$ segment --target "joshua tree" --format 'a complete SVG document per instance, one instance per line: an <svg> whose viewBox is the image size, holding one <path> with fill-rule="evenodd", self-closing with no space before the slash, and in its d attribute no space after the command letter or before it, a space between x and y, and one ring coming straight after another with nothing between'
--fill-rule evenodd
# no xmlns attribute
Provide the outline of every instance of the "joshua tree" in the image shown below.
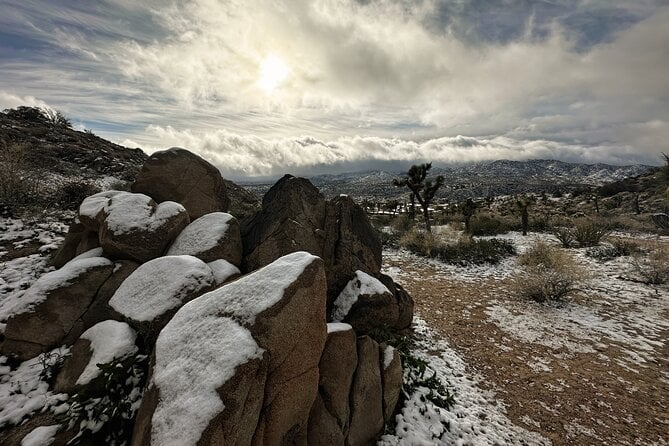
<svg viewBox="0 0 669 446"><path fill-rule="evenodd" d="M462 204L462 213L464 218L465 228L465 233L470 233L470 222L472 217L476 211L477 205L470 197Z"/></svg>
<svg viewBox="0 0 669 446"><path fill-rule="evenodd" d="M407 187L411 192L411 215L415 215L414 210L415 200L417 200L422 208L427 232L431 232L430 218L429 213L429 207L437 191L444 183L444 178L440 175L434 181L426 179L428 173L431 168L431 162L412 166L403 178L393 180L393 184L398 187Z"/></svg>
<svg viewBox="0 0 669 446"><path fill-rule="evenodd" d="M523 196L516 198L515 204L517 208L520 212L521 215L522 233L525 237L527 235L529 227L529 207L531 203L530 198Z"/></svg>

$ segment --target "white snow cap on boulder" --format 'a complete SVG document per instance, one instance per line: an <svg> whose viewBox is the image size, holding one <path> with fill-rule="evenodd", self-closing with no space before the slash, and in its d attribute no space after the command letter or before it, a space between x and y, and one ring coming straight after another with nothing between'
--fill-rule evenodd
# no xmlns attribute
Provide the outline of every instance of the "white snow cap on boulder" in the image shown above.
<svg viewBox="0 0 669 446"><path fill-rule="evenodd" d="M108 320L99 323L90 328L83 333L80 338L85 339L89 341L92 354L91 358L76 382L77 385L85 385L89 383L99 375L101 371L96 364L104 364L112 362L115 359L123 359L137 352L137 348L135 344L137 334L128 324L112 320Z"/></svg>
<svg viewBox="0 0 669 446"><path fill-rule="evenodd" d="M264 352L245 325L252 326L257 315L270 308L282 299L287 288L297 281L307 268L318 258L306 252L296 252L283 257L263 268L236 281L201 296L184 305L160 333L156 343L153 382L159 392L160 398L151 419L151 443L158 445L172 445L187 446L196 445L212 419L225 409L217 390L234 376L236 368L254 359L261 359Z"/></svg>
<svg viewBox="0 0 669 446"><path fill-rule="evenodd" d="M229 262L222 259L207 263L207 265L211 268L217 285L223 284L229 279L234 276L241 274L240 270L235 266Z"/></svg>
<svg viewBox="0 0 669 446"><path fill-rule="evenodd" d="M102 266L112 265L111 260L101 257L91 257L71 261L58 270L45 274L38 279L13 306L7 309L7 315L18 315L30 311L36 306L45 301L49 292L66 286L76 281L89 270Z"/></svg>
<svg viewBox="0 0 669 446"><path fill-rule="evenodd" d="M117 290L109 301L111 307L129 319L140 322L151 321L172 309L181 306L187 298L193 294L210 286L214 283L214 276L210 267L200 260L192 256L170 256L160 257L143 264L128 277Z"/></svg>
<svg viewBox="0 0 669 446"><path fill-rule="evenodd" d="M333 321L340 322L344 320L353 306L360 296L364 295L391 294L387 287L377 279L362 271L357 270L353 279L349 281L346 286L335 300L332 315Z"/></svg>
<svg viewBox="0 0 669 446"><path fill-rule="evenodd" d="M119 192L111 197L104 206L103 210L106 215L105 222L107 228L116 235L131 233L138 230L147 231L154 231L160 228L169 220L180 213L186 213L185 209L181 204L170 201L163 202L154 207L152 199L148 195L125 192Z"/></svg>
<svg viewBox="0 0 669 446"><path fill-rule="evenodd" d="M237 220L232 215L222 212L214 212L202 216L189 224L177 237L172 244L167 252L167 255L192 255L197 257L202 253L212 250L222 243L228 234L232 222Z"/></svg>

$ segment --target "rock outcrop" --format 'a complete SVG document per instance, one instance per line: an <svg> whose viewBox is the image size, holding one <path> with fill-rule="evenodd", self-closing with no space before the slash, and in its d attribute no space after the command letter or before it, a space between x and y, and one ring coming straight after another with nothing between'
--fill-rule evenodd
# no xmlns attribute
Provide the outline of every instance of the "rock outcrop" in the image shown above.
<svg viewBox="0 0 669 446"><path fill-rule="evenodd" d="M351 396L351 417L348 444L352 446L360 446L372 444L374 440L384 425L383 410L383 391L379 361L379 344L368 336L358 337L358 365L353 380Z"/></svg>
<svg viewBox="0 0 669 446"><path fill-rule="evenodd" d="M133 192L146 194L158 202L173 201L180 203L184 206L193 220L212 212L227 212L229 205L229 199L226 192L226 185L218 169L202 158L187 150L179 148L172 148L166 150L153 153L144 164L131 188Z"/></svg>
<svg viewBox="0 0 669 446"><path fill-rule="evenodd" d="M325 319L325 276L321 259L304 252L297 252L279 259L268 266L196 299L180 309L161 333L156 344L151 394L142 404L133 441L135 445L162 444L168 438L181 444L249 444L249 426L254 426L251 445L306 444L309 412L318 392L318 365L326 338ZM193 420L196 426L184 429L180 419ZM200 402L183 407L183 402L186 397ZM234 422L243 418L247 420L233 431ZM237 391L222 393L225 387ZM226 404L219 395L229 398Z"/></svg>
<svg viewBox="0 0 669 446"><path fill-rule="evenodd" d="M68 342L75 341L85 329L80 319L92 303L99 289L112 273L114 265L110 260L100 257L95 257L71 261L59 270L45 274L30 287L20 301L20 307L12 309L13 315L8 319L1 351L6 355L14 355L20 359L25 360Z"/></svg>
<svg viewBox="0 0 669 446"><path fill-rule="evenodd" d="M190 255L198 258L205 262L211 262L222 259L236 266L240 266L242 258L242 244L239 224L236 218L229 214L221 212L214 212L202 216L189 224L176 238L167 251L166 255Z"/></svg>
<svg viewBox="0 0 669 446"><path fill-rule="evenodd" d="M325 211L325 200L318 190L306 179L285 175L267 193L263 199L262 210L251 219L242 230L244 252L243 271L251 271L266 265L284 255L298 251L305 251L321 257L324 234L323 230Z"/></svg>

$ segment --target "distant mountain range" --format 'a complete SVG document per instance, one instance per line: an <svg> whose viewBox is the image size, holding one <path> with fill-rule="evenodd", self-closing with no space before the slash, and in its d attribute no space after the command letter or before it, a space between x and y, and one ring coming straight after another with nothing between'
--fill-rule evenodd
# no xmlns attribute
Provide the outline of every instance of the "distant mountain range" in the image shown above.
<svg viewBox="0 0 669 446"><path fill-rule="evenodd" d="M434 167L430 173L430 177L445 176L445 186L438 193L438 198L456 200L494 195L503 195L544 191L548 193L559 191L565 192L578 188L600 185L625 178L638 176L653 171L655 167L643 165L617 166L599 163L595 164L570 163L554 160L536 160L520 161L498 160L498 161L474 163L442 168ZM402 176L402 172L368 171L362 172L320 175L309 178L327 197L345 194L358 198L381 199L406 198L406 190L394 187L391 180ZM244 186L262 196L272 184L245 183Z"/></svg>

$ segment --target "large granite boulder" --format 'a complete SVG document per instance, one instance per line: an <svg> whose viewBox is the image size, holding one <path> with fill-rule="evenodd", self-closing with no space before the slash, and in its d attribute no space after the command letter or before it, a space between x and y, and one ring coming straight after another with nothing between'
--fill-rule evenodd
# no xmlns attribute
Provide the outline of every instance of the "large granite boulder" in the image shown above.
<svg viewBox="0 0 669 446"><path fill-rule="evenodd" d="M100 256L70 261L63 268L43 275L25 293L14 308L9 309L10 316L7 322L1 352L6 355L15 355L22 361L58 346L76 340L85 328L81 319L93 301L99 289L112 273L115 264L109 260Z"/></svg>
<svg viewBox="0 0 669 446"><path fill-rule="evenodd" d="M389 328L396 328L399 316L399 309L394 296L381 281L361 271L356 271L353 279L349 281L342 291L333 303L332 321L345 322L351 325L358 335L372 333L377 329L384 327Z"/></svg>
<svg viewBox="0 0 669 446"><path fill-rule="evenodd" d="M325 276L321 259L304 252L297 252L283 257L255 272L203 295L183 306L161 332L156 343L153 376L139 413L132 445L164 444L168 443L184 445L247 444L263 445L306 444L309 413L318 393L319 363L327 335L325 319Z"/></svg>
<svg viewBox="0 0 669 446"><path fill-rule="evenodd" d="M409 328L413 319L414 307L414 303L413 299L405 289L400 285L394 282L392 278L384 274L380 274L378 277L379 281L392 293L395 298L398 310L398 318L394 327L401 330L402 329Z"/></svg>
<svg viewBox="0 0 669 446"><path fill-rule="evenodd" d="M251 271L268 264L282 256L297 251L305 251L317 256L321 256L324 237L323 228L325 212L325 200L318 190L306 179L285 175L264 196L261 211L242 227L242 235L244 250L243 270Z"/></svg>
<svg viewBox="0 0 669 446"><path fill-rule="evenodd" d="M229 214L221 212L214 212L203 216L190 223L176 238L167 251L166 255L192 255L206 262L211 262L221 259L225 260L236 266L240 266L242 257L242 245L239 224L236 218Z"/></svg>
<svg viewBox="0 0 669 446"><path fill-rule="evenodd" d="M159 257L141 265L119 286L109 301L110 307L121 315L127 322L141 333L150 345L160 331L170 319L184 304L210 290L215 282L214 274L209 266L196 257L186 255Z"/></svg>
<svg viewBox="0 0 669 446"><path fill-rule="evenodd" d="M379 358L379 344L368 336L358 337L358 364L353 381L351 397L351 416L348 445L353 446L364 446L373 444L384 424L382 399L383 392Z"/></svg>
<svg viewBox="0 0 669 446"><path fill-rule="evenodd" d="M257 212L261 210L261 199L255 193L244 188L231 181L224 179L228 196L230 201L229 208L227 212L236 217L240 221L253 216Z"/></svg>
<svg viewBox="0 0 669 446"><path fill-rule="evenodd" d="M381 369L381 373L383 392L383 418L386 423L391 422L397 405L402 387L403 379L403 372L400 354L394 347L381 343L380 347Z"/></svg>
<svg viewBox="0 0 669 446"><path fill-rule="evenodd" d="M330 305L358 269L373 276L379 275L382 259L382 246L379 236L369 221L363 209L347 196L341 196L328 202L324 226L325 232L325 238L322 256L325 263L328 283L328 299Z"/></svg>
<svg viewBox="0 0 669 446"><path fill-rule="evenodd" d="M76 221L71 224L63 242L59 249L55 252L51 260L53 266L60 268L75 257L83 253L99 246L98 233L88 229L81 223Z"/></svg>
<svg viewBox="0 0 669 446"><path fill-rule="evenodd" d="M189 224L189 218L183 206L174 202L164 202L157 204L149 197L143 194L120 192L102 201L98 196L89 197L81 204L79 217L84 221L84 215L88 215L91 221L99 222L99 242L105 253L115 258L123 258L145 262L162 255L171 242ZM96 204L88 202L95 200Z"/></svg>
<svg viewBox="0 0 669 446"><path fill-rule="evenodd" d="M112 320L108 320L99 323L86 330L74 344L70 354L65 361L62 368L57 377L53 391L65 393L73 393L85 386L89 388L101 377L101 371L97 364L108 364L115 360L123 360L135 354L138 350L135 344L136 332L125 323ZM104 391L103 383L98 383L98 392Z"/></svg>
<svg viewBox="0 0 669 446"><path fill-rule="evenodd" d="M349 401L353 376L358 363L356 334L349 324L331 323L328 326L328 337L319 364L319 395L312 409L309 421L309 444L344 445L349 429L350 410Z"/></svg>
<svg viewBox="0 0 669 446"><path fill-rule="evenodd" d="M180 148L172 148L166 150L153 153L144 164L131 188L133 192L146 194L158 202L173 201L180 203L186 208L191 219L196 219L208 213L221 211L226 212L229 206L229 199L226 192L226 185L218 169L207 161L190 151Z"/></svg>

